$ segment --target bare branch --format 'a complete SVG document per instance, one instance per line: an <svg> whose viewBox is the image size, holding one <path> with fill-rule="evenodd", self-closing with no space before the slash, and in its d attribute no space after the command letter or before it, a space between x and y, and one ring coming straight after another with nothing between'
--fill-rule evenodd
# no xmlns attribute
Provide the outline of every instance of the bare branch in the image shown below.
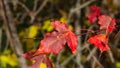
<svg viewBox="0 0 120 68"><path fill-rule="evenodd" d="M7 0L0 0L1 6L2 6L2 10L0 11L2 11L2 15L4 22L6 33L7 37L9 40L11 47L15 53L17 57L21 68L27 68L27 65L25 60L22 56L23 52L23 50L21 46L22 46L17 35L16 28L15 28L14 24L10 10Z"/></svg>
<svg viewBox="0 0 120 68"><path fill-rule="evenodd" d="M78 37L78 42L77 51L76 58L77 68L80 68L78 67L83 68L83 65L81 63L81 54L82 56L81 51L81 46L80 48L81 44L81 37L82 36ZM75 33L78 34L80 33L81 35L81 31L77 29L81 29L80 20L81 14L81 10L79 10L75 12L77 18L75 22ZM81 4L80 5L81 1L79 0L77 0L76 5L76 7L79 7Z"/></svg>
<svg viewBox="0 0 120 68"><path fill-rule="evenodd" d="M22 6L26 11L28 14L30 11L26 5L19 1L18 4Z"/></svg>
<svg viewBox="0 0 120 68"><path fill-rule="evenodd" d="M87 2L82 5L79 6L75 8L71 11L73 13L87 6L93 2L97 0L91 0Z"/></svg>
<svg viewBox="0 0 120 68"><path fill-rule="evenodd" d="M42 4L35 13L35 16L39 14L39 13L45 6L49 0L44 0L44 2Z"/></svg>
<svg viewBox="0 0 120 68"><path fill-rule="evenodd" d="M2 29L0 25L0 50L1 52L2 42Z"/></svg>
<svg viewBox="0 0 120 68"><path fill-rule="evenodd" d="M61 68L59 64L61 64L59 62L62 55L63 50L58 54L56 64L56 68Z"/></svg>
<svg viewBox="0 0 120 68"><path fill-rule="evenodd" d="M115 61L113 57L113 55L111 51L107 52L109 53L110 58L113 64L114 62L115 64Z"/></svg>
<svg viewBox="0 0 120 68"><path fill-rule="evenodd" d="M34 4L33 11L36 11L38 3L39 0L34 0Z"/></svg>
<svg viewBox="0 0 120 68"><path fill-rule="evenodd" d="M94 48L93 49L88 56L86 60L87 61L89 61L91 58L95 53L97 49L96 47Z"/></svg>
<svg viewBox="0 0 120 68"><path fill-rule="evenodd" d="M62 67L66 65L68 63L70 63L68 62L76 56L74 55L72 55L62 63L61 62L60 67Z"/></svg>
<svg viewBox="0 0 120 68"><path fill-rule="evenodd" d="M91 0L77 7L73 8L71 8L69 13L68 16L67 23L68 25L70 21L73 14L77 11L78 11L83 8L87 6L93 2L97 0Z"/></svg>

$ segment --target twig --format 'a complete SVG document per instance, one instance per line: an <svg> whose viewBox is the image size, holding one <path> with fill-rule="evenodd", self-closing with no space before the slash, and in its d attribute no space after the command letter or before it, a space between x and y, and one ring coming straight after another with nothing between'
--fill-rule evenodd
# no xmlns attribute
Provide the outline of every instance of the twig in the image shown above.
<svg viewBox="0 0 120 68"><path fill-rule="evenodd" d="M26 5L19 1L18 4L22 6L26 11L28 14L30 11Z"/></svg>
<svg viewBox="0 0 120 68"><path fill-rule="evenodd" d="M92 58L93 58L95 62L101 66L103 68L104 68L94 55L95 52L97 48L95 47L90 53L87 58L86 61L88 61ZM88 47L87 49L90 51L90 49Z"/></svg>
<svg viewBox="0 0 120 68"><path fill-rule="evenodd" d="M30 13L31 21L29 22L34 23L32 22L36 19L35 18L42 10L46 5L49 0L44 0L42 4L38 9L39 10L34 11Z"/></svg>
<svg viewBox="0 0 120 68"><path fill-rule="evenodd" d="M71 8L69 14L68 15L67 24L69 24L72 16L76 11L78 11L83 8L87 6L93 2L97 0L91 0L75 8Z"/></svg>
<svg viewBox="0 0 120 68"><path fill-rule="evenodd" d="M17 35L16 29L14 25L14 24L10 10L7 0L0 0L1 6L2 6L2 10L0 11L2 11L2 15L4 22L6 33L7 37L9 40L11 47L15 53L17 57L19 62L19 66L22 68L27 68L27 65L25 60L22 56L23 52L23 50L21 46L22 46Z"/></svg>
<svg viewBox="0 0 120 68"><path fill-rule="evenodd" d="M75 55L71 55L70 57L60 64L60 67L62 67L66 65L68 62L69 64L69 61L75 57Z"/></svg>
<svg viewBox="0 0 120 68"><path fill-rule="evenodd" d="M116 60L120 59L120 49L116 47L112 46L110 46L111 51L114 56ZM113 57L112 56L112 58L113 58Z"/></svg>
<svg viewBox="0 0 120 68"><path fill-rule="evenodd" d="M113 64L114 62L115 64L115 61L113 57L113 55L111 51L108 51L108 53Z"/></svg>
<svg viewBox="0 0 120 68"><path fill-rule="evenodd" d="M2 29L0 25L0 51L1 53L2 43Z"/></svg>
<svg viewBox="0 0 120 68"><path fill-rule="evenodd" d="M104 68L94 55L92 56L94 60L97 64L101 66L101 68Z"/></svg>
<svg viewBox="0 0 120 68"><path fill-rule="evenodd" d="M38 3L39 0L34 0L34 4L33 11L36 11Z"/></svg>
<svg viewBox="0 0 120 68"><path fill-rule="evenodd" d="M86 60L87 61L89 61L96 51L98 49L96 47L94 48L93 49L88 56Z"/></svg>
<svg viewBox="0 0 120 68"><path fill-rule="evenodd" d="M59 61L60 63L60 59L62 55L63 50L58 54L56 64L56 68L61 68L60 65Z"/></svg>
<svg viewBox="0 0 120 68"><path fill-rule="evenodd" d="M87 6L93 2L97 0L91 0L87 2L82 5L81 5L78 7L74 8L71 12L73 13Z"/></svg>
<svg viewBox="0 0 120 68"><path fill-rule="evenodd" d="M83 65L81 63L81 54L82 56L81 51L81 46L80 48L81 42L81 37L82 36L78 37L78 44L77 49L76 58L77 68L83 68ZM81 14L81 10L79 10L75 12L77 18L75 22L75 29L76 31L75 32L76 34L81 33L81 31L76 29L80 29L81 29L80 20ZM81 0L77 0L76 5L76 7L79 7L81 2L79 1Z"/></svg>
<svg viewBox="0 0 120 68"><path fill-rule="evenodd" d="M90 67L95 68L95 66L96 62L94 60L92 63L92 66Z"/></svg>
<svg viewBox="0 0 120 68"><path fill-rule="evenodd" d="M38 14L45 6L49 0L44 0L44 2L42 4L35 13L35 16L38 15Z"/></svg>
<svg viewBox="0 0 120 68"><path fill-rule="evenodd" d="M5 52L7 49L10 43L8 39L9 38L7 38L5 47L3 52Z"/></svg>

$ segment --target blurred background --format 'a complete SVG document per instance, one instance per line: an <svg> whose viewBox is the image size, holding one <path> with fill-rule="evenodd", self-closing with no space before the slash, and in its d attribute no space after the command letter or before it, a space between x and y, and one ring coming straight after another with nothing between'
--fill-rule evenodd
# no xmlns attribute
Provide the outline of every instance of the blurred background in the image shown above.
<svg viewBox="0 0 120 68"><path fill-rule="evenodd" d="M54 30L50 23L55 20L59 20L62 22L67 24L70 30L72 30L74 33L79 35L78 38L79 44L78 42L77 54L73 55L70 50L67 46L57 55L52 54L47 55L52 61L54 68L120 68L120 0L0 0L0 68L27 68L28 65L30 65L30 62L22 57L23 56L20 56L26 52L32 51L36 51L39 47L39 43L42 38L44 38L45 34ZM87 39L94 33L89 33L89 29L97 30L99 29L99 25L97 24L93 24L91 25L87 18L87 14L88 15L90 11L89 7L95 5L101 7L101 14L105 14L115 18L116 22L116 29L112 32L114 33L109 34L109 41L110 51L102 53L101 55L100 51L95 47L87 43ZM41 67L44 68L44 67L45 66Z"/></svg>

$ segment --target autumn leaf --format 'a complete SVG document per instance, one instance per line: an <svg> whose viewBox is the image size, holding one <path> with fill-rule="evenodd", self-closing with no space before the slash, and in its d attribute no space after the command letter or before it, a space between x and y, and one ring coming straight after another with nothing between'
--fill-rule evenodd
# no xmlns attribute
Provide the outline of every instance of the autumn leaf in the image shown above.
<svg viewBox="0 0 120 68"><path fill-rule="evenodd" d="M65 37L65 39L67 42L68 46L71 50L74 55L76 53L76 49L78 41L76 35L70 30L69 29L66 25L66 23L62 23L59 21L55 21L51 23L53 24L52 25L54 28L56 30L60 33L65 34L61 37Z"/></svg>
<svg viewBox="0 0 120 68"><path fill-rule="evenodd" d="M46 64L47 68L53 68L52 64L50 60L45 54L41 54L34 56L34 52L30 52L23 54L23 58L24 57L32 61L36 61L31 65L27 67L30 68L39 68L42 63Z"/></svg>
<svg viewBox="0 0 120 68"><path fill-rule="evenodd" d="M47 66L47 68L53 68L51 62L46 56L45 54L54 53L54 54L58 54L65 45L67 41L68 45L68 46L71 50L73 54L76 54L76 51L77 41L78 43L76 35L71 31L69 30L65 23L61 23L60 21L55 21L51 23L53 27L56 31L50 32L52 33L47 33L44 38L40 41L40 45L39 49L35 52L30 52L23 54L24 57L32 61L36 61L30 66L28 67L31 68L39 68L40 66L40 64L45 63Z"/></svg>
<svg viewBox="0 0 120 68"><path fill-rule="evenodd" d="M107 51L111 48L108 47L108 39L105 34L99 34L97 35L96 35L92 37L91 36L88 40L89 43L93 44L100 49L101 52L106 51Z"/></svg>
<svg viewBox="0 0 120 68"><path fill-rule="evenodd" d="M73 54L76 54L76 49L78 40L77 39L75 35L76 34L74 34L71 32L69 32L67 38L66 36L67 40L68 46L72 51Z"/></svg>
<svg viewBox="0 0 120 68"><path fill-rule="evenodd" d="M100 29L103 30L101 29L106 29L107 34L109 31L111 33L115 28L115 24L116 26L115 20L110 17L106 15L102 15L100 16L99 16L98 20L99 18L98 24L100 24Z"/></svg>
<svg viewBox="0 0 120 68"><path fill-rule="evenodd" d="M92 23L96 21L98 16L100 16L100 7L96 6L91 6L90 9L90 13L88 15L88 20L91 24Z"/></svg>
<svg viewBox="0 0 120 68"><path fill-rule="evenodd" d="M42 40L41 40L40 44L40 48L36 51L35 55L43 53L47 53L48 54L53 52L54 54L58 54L65 44L66 43L65 34L62 34L57 32L53 32L51 33L47 33L44 39Z"/></svg>
<svg viewBox="0 0 120 68"><path fill-rule="evenodd" d="M56 30L60 33L69 31L69 30L65 23L63 23L59 21L54 21L52 22L51 23L51 24L54 28Z"/></svg>
<svg viewBox="0 0 120 68"><path fill-rule="evenodd" d="M71 50L74 55L76 53L77 39L77 38L73 32L69 30L65 23L61 23L60 21L55 21L51 23L53 27L56 31L52 32L53 33L48 33L46 34L44 39L42 40L41 40L40 44L40 48L36 51L35 55L37 55L43 53L49 54L50 53L58 54L64 46L66 43L67 41L68 45L68 46Z"/></svg>

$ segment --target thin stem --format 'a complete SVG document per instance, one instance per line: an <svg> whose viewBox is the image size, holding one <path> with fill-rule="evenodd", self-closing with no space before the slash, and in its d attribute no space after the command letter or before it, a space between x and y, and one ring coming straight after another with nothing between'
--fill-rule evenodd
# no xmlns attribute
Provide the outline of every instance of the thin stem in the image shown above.
<svg viewBox="0 0 120 68"><path fill-rule="evenodd" d="M30 11L26 5L19 1L18 4L22 6L26 11L28 14Z"/></svg>
<svg viewBox="0 0 120 68"><path fill-rule="evenodd" d="M19 38L22 40L41 40L43 38Z"/></svg>
<svg viewBox="0 0 120 68"><path fill-rule="evenodd" d="M39 0L35 0L34 2L34 6L33 11L36 11L38 3Z"/></svg>

